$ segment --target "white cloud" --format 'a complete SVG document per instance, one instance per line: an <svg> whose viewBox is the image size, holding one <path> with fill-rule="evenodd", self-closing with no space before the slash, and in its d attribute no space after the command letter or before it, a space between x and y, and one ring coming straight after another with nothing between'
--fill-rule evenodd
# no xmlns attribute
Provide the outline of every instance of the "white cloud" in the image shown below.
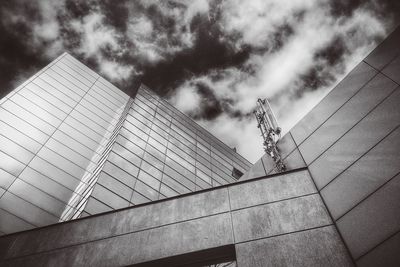
<svg viewBox="0 0 400 267"><path fill-rule="evenodd" d="M71 28L81 35L81 45L76 51L83 54L87 57L100 55L100 49L107 47L115 51L122 50L122 48L118 42L119 35L114 29L104 24L104 16L100 13L92 13L82 18L70 21Z"/></svg>
<svg viewBox="0 0 400 267"><path fill-rule="evenodd" d="M184 84L179 88L178 88L173 96L170 100L171 103L181 111L188 114L196 114L200 111L199 109L201 101L201 97L198 93L196 89L190 82L187 82Z"/></svg>
<svg viewBox="0 0 400 267"><path fill-rule="evenodd" d="M122 81L127 79L131 76L134 71L134 67L132 66L122 65L114 61L110 61L105 59L103 59L100 65L100 71L113 81Z"/></svg>
<svg viewBox="0 0 400 267"><path fill-rule="evenodd" d="M279 49L267 49L261 53L253 54L245 64L252 69L251 75L238 68L211 70L206 74L193 78L178 90L178 94L173 96L175 103L180 103L180 96L189 99L191 94L197 94L193 89L195 83L200 82L207 84L214 92L215 96L220 100L229 100L231 110L246 113L251 112L255 105L257 98L269 98L282 128L286 132L299 120L349 71L376 45L375 41L377 36L382 36L386 34L383 22L367 9L362 7L354 11L351 16L338 18L331 15L327 1L318 1L314 0L304 1L249 1L229 0L223 2L221 9L223 19L221 25L227 36L232 35L237 42L255 47L271 47L276 46L275 34L280 31L282 26L288 25L291 29L291 34L285 37ZM255 120L231 117L225 113L210 121L200 121L214 134L232 146L237 146L244 156L254 162L262 155L262 141L256 126ZM323 59L315 57L316 53L330 44L339 37L345 48L344 61L340 64L331 66ZM303 90L308 88L301 78L316 66L320 66L322 72L331 74L331 80L328 85L298 94L299 89Z"/></svg>

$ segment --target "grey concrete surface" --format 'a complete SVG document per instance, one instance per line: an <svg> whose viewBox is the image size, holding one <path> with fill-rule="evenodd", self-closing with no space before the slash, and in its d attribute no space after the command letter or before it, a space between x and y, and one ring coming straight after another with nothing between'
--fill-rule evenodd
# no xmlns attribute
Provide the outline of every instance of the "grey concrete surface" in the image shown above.
<svg viewBox="0 0 400 267"><path fill-rule="evenodd" d="M236 248L238 266L243 267L276 267L303 266L314 267L343 266L341 267L353 266L351 259L348 255L345 248L342 244L334 227L332 226L325 227L278 236L270 238L257 240L239 244Z"/></svg>
<svg viewBox="0 0 400 267"><path fill-rule="evenodd" d="M281 235L290 235L294 232L325 226L332 223L307 171L302 169L288 173L245 181L240 183L227 185L219 188L193 193L187 195L99 215L10 235L0 238L0 247L4 249L0 255L3 259L0 266L116 266L140 264L150 264L154 261L166 262L165 259L172 258L177 259L205 251L216 257L224 246L239 246L241 242ZM297 236L298 242L304 241L307 245L303 248L310 253L319 253L317 247L308 245L306 236ZM334 243L336 247L343 247L336 232L332 240L320 241ZM347 257L345 251L337 250L343 258ZM314 258L306 261L318 263L320 259ZM283 250L290 245L281 241ZM336 261L337 254L332 254L332 262ZM321 242L320 246L330 246ZM288 242L292 242L289 237Z"/></svg>
<svg viewBox="0 0 400 267"><path fill-rule="evenodd" d="M318 194L314 194L297 198L277 202L249 208L233 211L232 216L233 227L236 241L241 242L283 234L312 228L322 226L328 225L332 223L326 210Z"/></svg>

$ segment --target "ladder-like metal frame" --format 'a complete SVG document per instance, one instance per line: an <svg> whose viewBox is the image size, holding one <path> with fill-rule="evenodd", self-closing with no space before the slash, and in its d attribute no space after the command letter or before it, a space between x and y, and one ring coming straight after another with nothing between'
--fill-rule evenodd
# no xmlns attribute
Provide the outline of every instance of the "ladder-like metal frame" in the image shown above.
<svg viewBox="0 0 400 267"><path fill-rule="evenodd" d="M263 143L265 152L274 160L278 172L286 171L286 168L281 157L277 146L277 142L280 137L281 129L282 128L278 127L276 119L274 115L267 99L257 99L257 107L254 111L255 116L257 120L257 126L260 130L264 141Z"/></svg>

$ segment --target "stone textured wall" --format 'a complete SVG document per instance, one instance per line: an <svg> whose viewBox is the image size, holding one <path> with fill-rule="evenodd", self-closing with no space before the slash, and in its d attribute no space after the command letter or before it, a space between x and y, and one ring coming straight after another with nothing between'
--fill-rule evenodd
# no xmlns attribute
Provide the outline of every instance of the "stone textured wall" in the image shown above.
<svg viewBox="0 0 400 267"><path fill-rule="evenodd" d="M395 252L400 248L400 103L400 28L398 28L361 62L311 111L280 140L278 145L289 169L306 165L329 211L355 262L360 266L400 266L400 254ZM274 172L272 159L264 155L246 175L246 179L262 176Z"/></svg>
<svg viewBox="0 0 400 267"><path fill-rule="evenodd" d="M50 266L54 265L61 266L81 265L88 266L116 266L148 263L150 267L152 262L174 258L175 262L191 264L195 261L226 257L236 258L239 266L352 266L352 262L340 238L307 170L301 169L293 172L240 182L218 188L134 207L33 230L10 235L0 238L1 266ZM223 248L234 247L229 256ZM208 251L200 257L195 257L199 251Z"/></svg>

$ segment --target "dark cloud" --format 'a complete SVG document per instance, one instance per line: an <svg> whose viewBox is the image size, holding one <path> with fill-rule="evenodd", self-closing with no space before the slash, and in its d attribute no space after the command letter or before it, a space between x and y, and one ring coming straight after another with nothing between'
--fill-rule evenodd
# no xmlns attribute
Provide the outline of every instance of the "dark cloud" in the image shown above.
<svg viewBox="0 0 400 267"><path fill-rule="evenodd" d="M241 66L249 57L251 51L249 47L243 47L237 51L230 43L221 41L222 34L218 26L212 23L207 17L198 15L194 17L190 26L195 38L193 47L184 50L176 54L172 57L161 62L153 66L143 66L144 70L144 74L141 78L143 82L161 95L165 95L169 93L185 80L191 77L205 74L213 69L219 69L234 66Z"/></svg>
<svg viewBox="0 0 400 267"><path fill-rule="evenodd" d="M201 99L200 105L199 109L201 111L190 115L195 119L203 119L210 120L214 119L223 112L223 109L222 104L215 95L213 90L208 86L204 83L198 82L200 83L196 83L195 88L197 89L197 93L200 95Z"/></svg>
<svg viewBox="0 0 400 267"><path fill-rule="evenodd" d="M22 82L46 64L46 60L42 58L41 54L42 50L38 49L32 50L30 45L25 41L31 38L31 28L23 21L17 21L13 23L8 23L4 20L0 20L0 69L1 73L0 78L0 97L2 97L13 89L18 84ZM38 20L38 10L29 4L17 5L4 1L1 3L0 16L6 16L6 14L20 13L24 14L26 20Z"/></svg>

